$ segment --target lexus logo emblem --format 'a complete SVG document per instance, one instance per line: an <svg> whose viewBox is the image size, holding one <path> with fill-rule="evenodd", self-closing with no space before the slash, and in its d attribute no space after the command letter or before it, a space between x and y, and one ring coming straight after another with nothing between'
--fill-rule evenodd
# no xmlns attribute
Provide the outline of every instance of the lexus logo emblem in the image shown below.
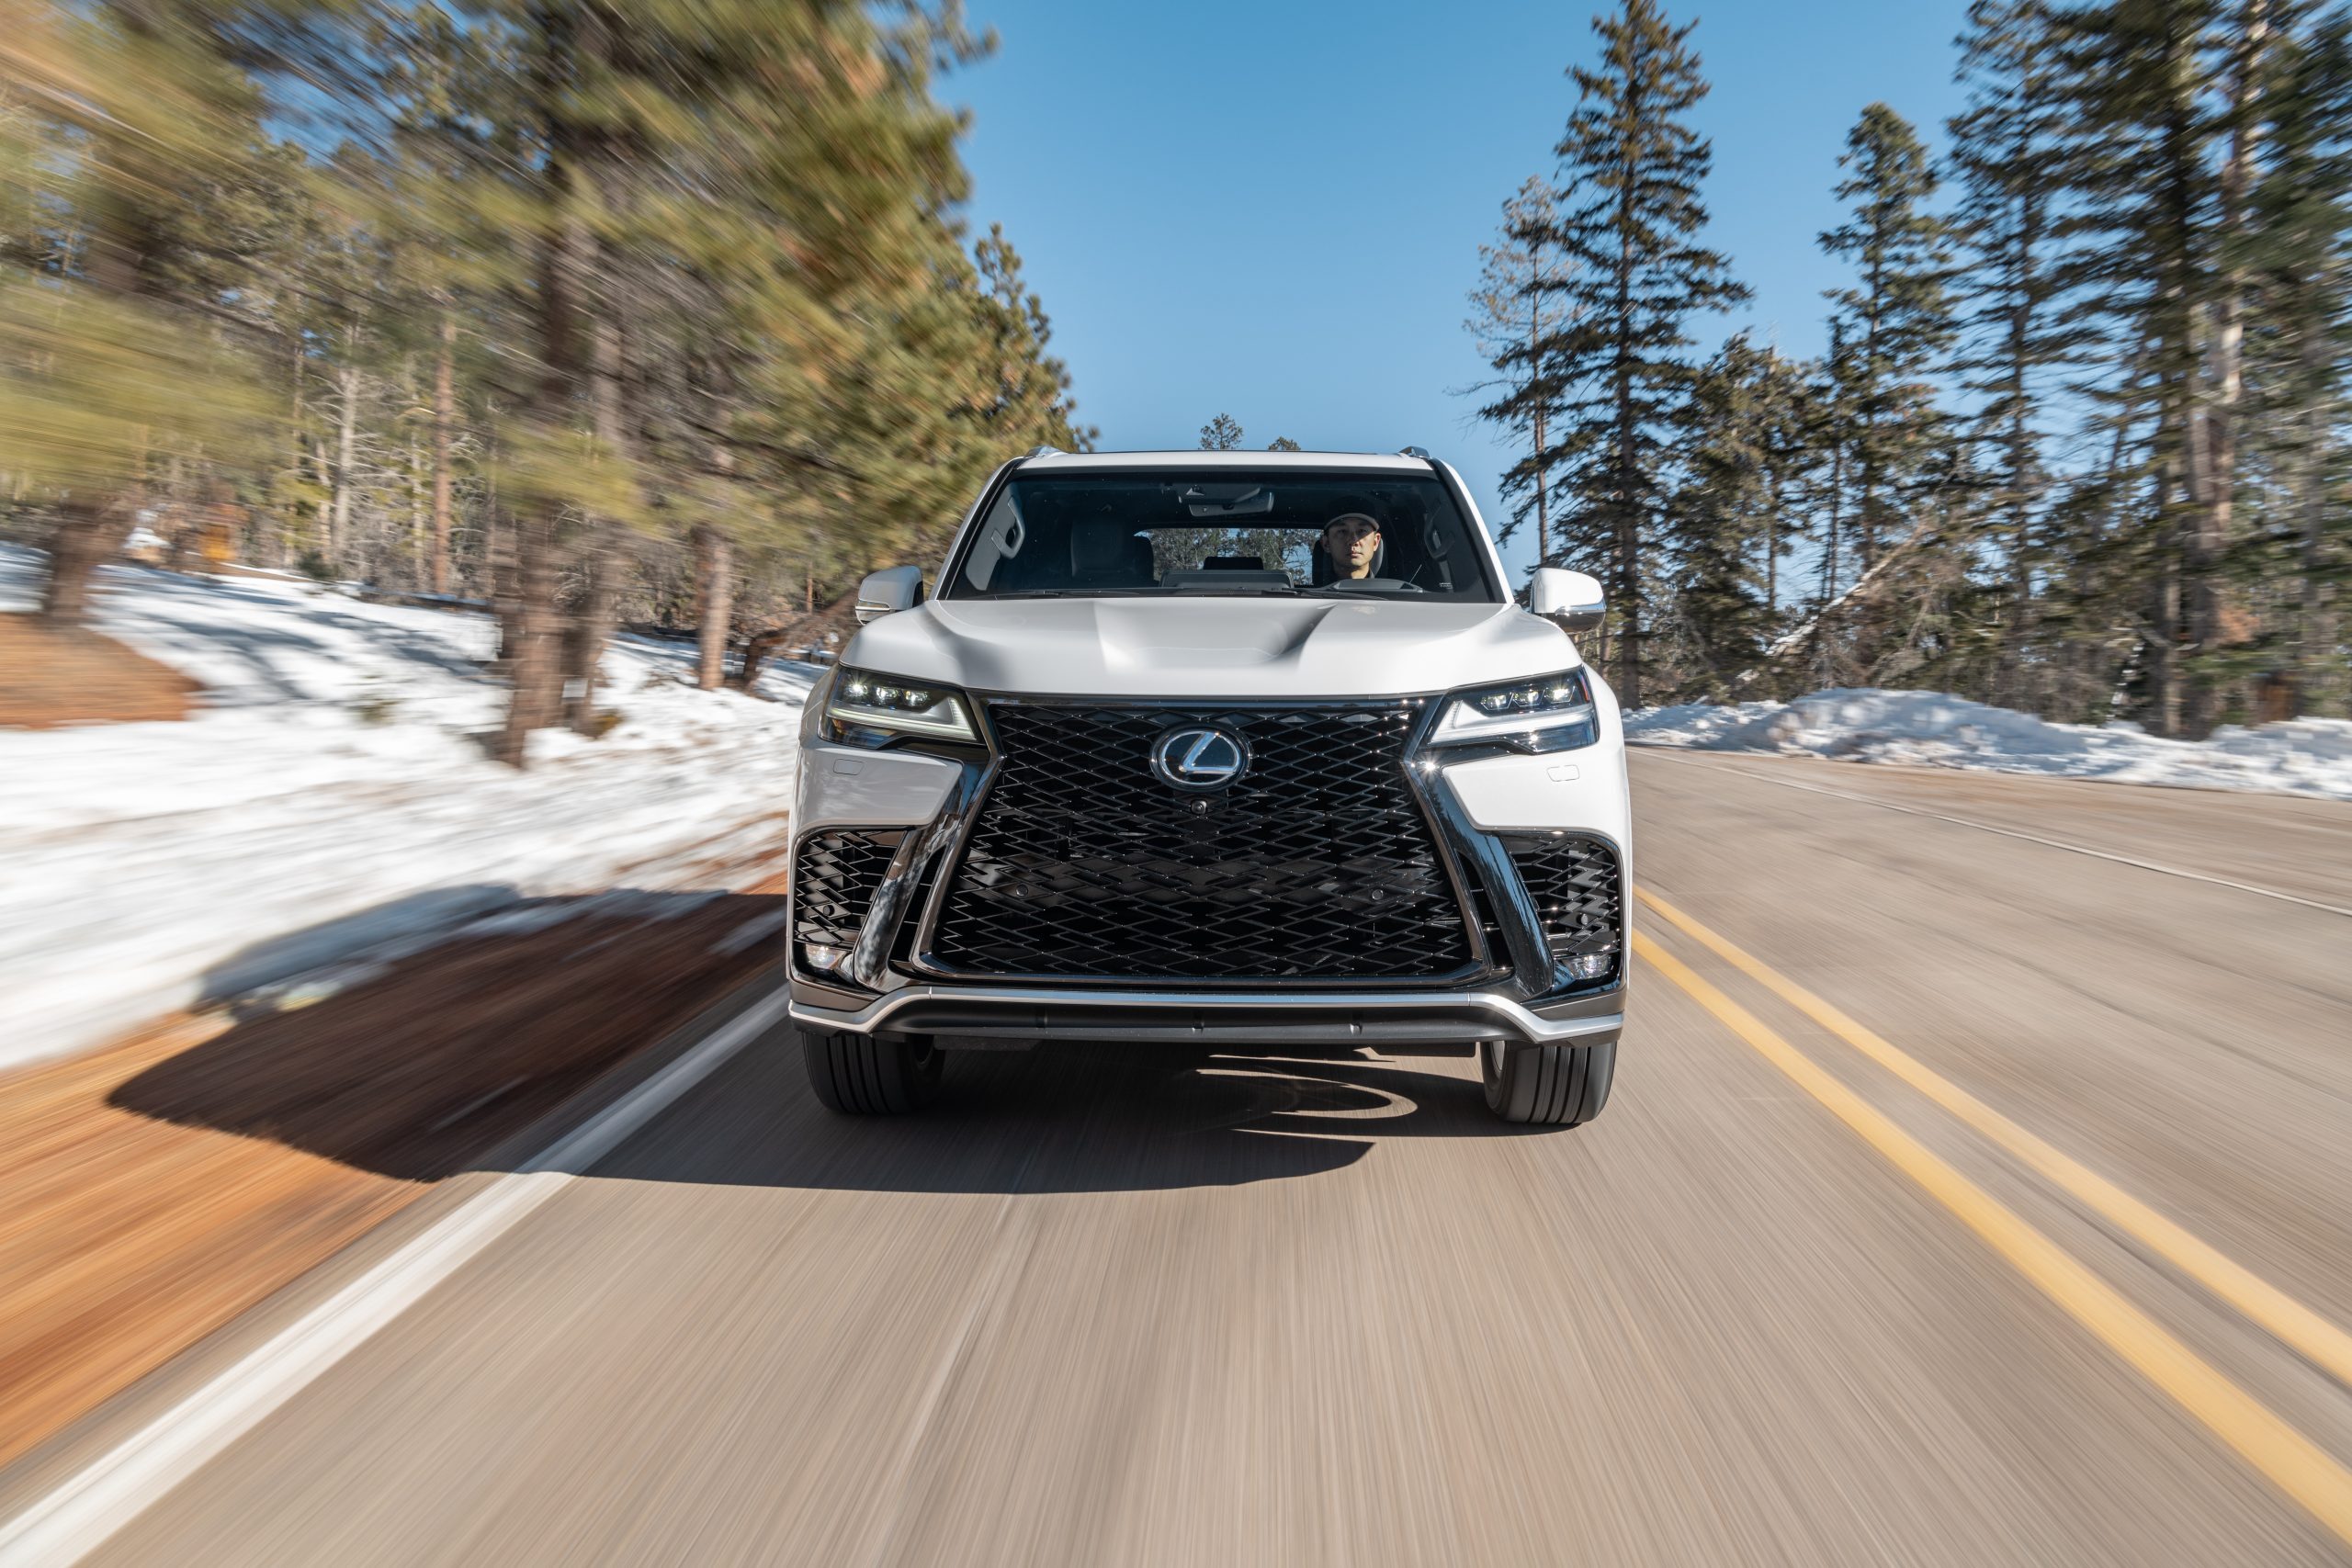
<svg viewBox="0 0 2352 1568"><path fill-rule="evenodd" d="M1151 762L1154 773L1165 783L1179 789L1198 792L1223 789L1238 780L1248 769L1250 752L1241 736L1221 728L1178 728L1161 735L1152 748Z"/></svg>

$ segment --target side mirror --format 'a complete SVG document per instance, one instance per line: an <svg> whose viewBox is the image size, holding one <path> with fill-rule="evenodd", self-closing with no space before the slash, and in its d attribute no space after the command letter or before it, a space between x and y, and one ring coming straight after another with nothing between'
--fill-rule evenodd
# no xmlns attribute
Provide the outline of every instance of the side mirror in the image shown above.
<svg viewBox="0 0 2352 1568"><path fill-rule="evenodd" d="M1604 592L1599 581L1588 574L1554 568L1538 568L1530 581L1528 604L1532 614L1552 620L1571 633L1595 629L1602 624L1605 608Z"/></svg>
<svg viewBox="0 0 2352 1568"><path fill-rule="evenodd" d="M913 607L923 599L922 571L919 566L906 565L878 570L868 575L862 581L854 609L855 619L863 625L888 615Z"/></svg>

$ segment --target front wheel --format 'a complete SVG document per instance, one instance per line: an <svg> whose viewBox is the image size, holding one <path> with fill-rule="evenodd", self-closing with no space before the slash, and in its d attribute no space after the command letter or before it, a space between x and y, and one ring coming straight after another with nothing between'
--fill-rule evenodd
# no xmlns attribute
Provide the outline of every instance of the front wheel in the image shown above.
<svg viewBox="0 0 2352 1568"><path fill-rule="evenodd" d="M883 1036L800 1031L805 1064L811 1088L821 1103L835 1112L858 1115L898 1114L911 1111L928 1100L941 1075L942 1054L927 1037Z"/></svg>
<svg viewBox="0 0 2352 1568"><path fill-rule="evenodd" d="M1480 1043L1479 1054L1486 1100L1490 1110L1508 1122L1576 1127L1596 1117L1606 1103L1612 1077L1616 1043L1615 1040L1585 1044L1521 1043L1490 1041Z"/></svg>

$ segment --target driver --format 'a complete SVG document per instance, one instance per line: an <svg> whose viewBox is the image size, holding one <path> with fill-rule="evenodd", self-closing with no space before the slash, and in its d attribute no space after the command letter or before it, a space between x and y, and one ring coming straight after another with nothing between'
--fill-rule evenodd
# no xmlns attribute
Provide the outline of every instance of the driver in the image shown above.
<svg viewBox="0 0 2352 1568"><path fill-rule="evenodd" d="M1325 525L1320 541L1335 580L1370 580L1378 560L1383 541L1379 522L1366 513L1351 512L1335 516Z"/></svg>

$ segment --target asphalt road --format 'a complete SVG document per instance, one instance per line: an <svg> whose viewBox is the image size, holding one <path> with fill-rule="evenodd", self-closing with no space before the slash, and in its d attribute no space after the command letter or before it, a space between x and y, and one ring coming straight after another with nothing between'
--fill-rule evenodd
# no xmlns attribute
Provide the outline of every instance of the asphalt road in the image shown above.
<svg viewBox="0 0 2352 1568"><path fill-rule="evenodd" d="M1488 1121L1465 1061L1374 1057L1271 1063L1099 1051L961 1058L940 1111L897 1124L828 1118L784 1050L751 1045L102 1545L103 1563L1674 1563L2261 1564L2352 1562L2352 808L2290 800L1929 774L1821 763L1640 754L1635 765L1640 883L1684 922L1645 905L1632 1019L1608 1112L1580 1131L1517 1133Z"/></svg>

